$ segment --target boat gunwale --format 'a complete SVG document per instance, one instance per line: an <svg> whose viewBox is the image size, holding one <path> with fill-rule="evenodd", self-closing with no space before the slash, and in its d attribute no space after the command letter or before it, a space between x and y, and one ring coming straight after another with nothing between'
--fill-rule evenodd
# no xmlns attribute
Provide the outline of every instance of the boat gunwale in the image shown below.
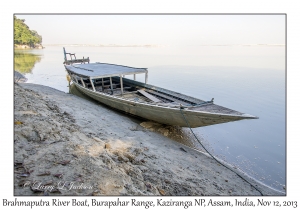
<svg viewBox="0 0 300 210"><path fill-rule="evenodd" d="M130 101L130 100L119 97L120 96L111 95L107 93L103 93L98 91L94 91L88 88L84 87L77 83L72 80L75 85L80 87L81 88L97 95L101 95L106 97L109 98L115 98L121 101L125 101L130 103L133 104L138 104L155 108L168 109L166 110L178 111L182 108L179 107L179 108L164 106L157 104L150 104L147 102ZM196 110L189 110L188 108L184 108L181 110L185 113L183 114L193 114L193 113L209 115L218 116L231 117L235 117L243 119L249 119L258 118L249 114L241 113L241 115L232 114L218 113L204 111ZM180 94L184 96L186 95L182 94Z"/></svg>

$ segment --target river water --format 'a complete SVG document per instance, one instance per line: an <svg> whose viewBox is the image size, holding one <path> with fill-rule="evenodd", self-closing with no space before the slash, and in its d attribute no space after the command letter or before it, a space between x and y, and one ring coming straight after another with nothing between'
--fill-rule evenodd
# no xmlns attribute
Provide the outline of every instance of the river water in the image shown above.
<svg viewBox="0 0 300 210"><path fill-rule="evenodd" d="M67 52L76 53L76 58L90 57L91 62L104 62L136 67L143 67L148 68L149 74L148 83L205 100L213 98L216 104L259 117L259 119L240 121L192 129L211 153L236 167L257 180L277 190L285 191L286 179L286 85L285 62L285 46L226 46L148 47L100 47L66 46ZM69 92L68 82L63 64L64 59L62 46L48 46L41 50L15 50L15 69L25 74L29 82L49 86L65 92ZM136 79L144 82L144 77L140 76ZM190 140L195 142L194 138Z"/></svg>

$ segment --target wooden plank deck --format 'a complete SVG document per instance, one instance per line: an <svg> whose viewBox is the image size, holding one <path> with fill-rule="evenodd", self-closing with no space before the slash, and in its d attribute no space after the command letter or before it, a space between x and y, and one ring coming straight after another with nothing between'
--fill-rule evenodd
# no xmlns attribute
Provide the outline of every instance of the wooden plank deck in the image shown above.
<svg viewBox="0 0 300 210"><path fill-rule="evenodd" d="M161 97L172 101L175 102L176 102L183 105L188 105L191 103L184 102L186 101L175 99L177 98L170 97L164 94L162 94L152 90L147 90L147 92L153 93L153 94Z"/></svg>
<svg viewBox="0 0 300 210"><path fill-rule="evenodd" d="M142 90L138 90L139 94L140 93L147 98L154 102L160 102L162 101L152 95Z"/></svg>

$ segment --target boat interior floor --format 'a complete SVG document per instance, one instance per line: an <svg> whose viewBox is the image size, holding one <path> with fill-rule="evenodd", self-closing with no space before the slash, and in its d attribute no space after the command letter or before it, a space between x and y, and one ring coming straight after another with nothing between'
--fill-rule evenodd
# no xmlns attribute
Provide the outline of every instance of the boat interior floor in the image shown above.
<svg viewBox="0 0 300 210"><path fill-rule="evenodd" d="M241 115L242 113L211 103L200 105L202 106L192 106L194 105L205 102L204 101L197 99L197 101L190 101L183 99L185 98L174 97L168 94L163 93L156 90L149 89L135 86L135 87L124 84L123 91L122 95L120 83L113 81L113 92L111 91L110 86L109 80L105 80L104 82L100 81L95 82L94 85L96 91L114 95L115 96L126 99L130 101L152 104L162 106L178 108L181 105L188 107L189 110L211 112L215 113L230 114ZM93 90L92 86L88 80L84 81L85 85L88 89ZM81 81L77 82L82 85Z"/></svg>

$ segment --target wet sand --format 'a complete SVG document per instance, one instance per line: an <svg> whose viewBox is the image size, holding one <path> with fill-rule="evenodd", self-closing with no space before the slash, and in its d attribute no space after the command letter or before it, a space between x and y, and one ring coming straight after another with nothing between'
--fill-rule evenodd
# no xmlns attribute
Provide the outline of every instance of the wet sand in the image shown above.
<svg viewBox="0 0 300 210"><path fill-rule="evenodd" d="M162 129L154 123L148 122L136 123L125 116L112 111L106 107L98 105L85 99L44 86L26 83L16 83L14 93L14 195L120 195L198 195L261 195L258 191L231 171L220 164L206 154L179 143L169 138L168 134L171 128L166 127ZM245 177L265 195L284 195L255 181ZM155 127L161 130L157 133Z"/></svg>

